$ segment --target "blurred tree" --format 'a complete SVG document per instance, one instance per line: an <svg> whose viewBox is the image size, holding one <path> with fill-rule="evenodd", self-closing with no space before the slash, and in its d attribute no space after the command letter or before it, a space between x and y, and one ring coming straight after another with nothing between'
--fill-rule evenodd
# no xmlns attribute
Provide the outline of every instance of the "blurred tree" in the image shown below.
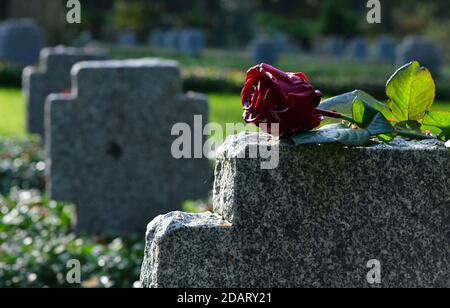
<svg viewBox="0 0 450 308"><path fill-rule="evenodd" d="M348 1L342 0L326 0L322 5L320 12L320 16L321 30L322 34L327 35L332 35L349 36L353 35L357 33L358 19L355 9L352 10L350 6Z"/></svg>
<svg viewBox="0 0 450 308"><path fill-rule="evenodd" d="M3 0L1 1L0 2L0 20L6 19L8 15L9 7L10 0Z"/></svg>

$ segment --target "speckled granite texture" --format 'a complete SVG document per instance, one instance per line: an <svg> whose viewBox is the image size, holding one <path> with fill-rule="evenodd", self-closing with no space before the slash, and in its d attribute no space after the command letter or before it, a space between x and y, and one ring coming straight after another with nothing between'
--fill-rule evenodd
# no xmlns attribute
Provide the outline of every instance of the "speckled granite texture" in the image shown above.
<svg viewBox="0 0 450 308"><path fill-rule="evenodd" d="M59 47L45 48L41 50L39 67L26 67L23 72L23 87L26 101L27 113L26 121L27 131L32 134L38 134L44 137L44 106L47 96L53 93L58 94L71 88L71 77L70 72L73 65L79 62L91 60L104 60L109 58L109 52L103 49L81 48L58 46Z"/></svg>
<svg viewBox="0 0 450 308"><path fill-rule="evenodd" d="M373 287L367 282L368 260L376 259L381 262L381 284L377 287L450 287L450 152L438 141L409 142L398 139L391 144L360 148L347 148L335 145L323 146L314 145L296 147L286 143L272 140L267 135L241 134L229 138L218 153L214 196L215 214L190 215L177 212L158 217L148 226L147 243L141 277L143 287ZM258 144L257 138L260 144L280 148L280 163L278 169L261 171L259 159L238 159Z"/></svg>
<svg viewBox="0 0 450 308"><path fill-rule="evenodd" d="M201 115L207 122L208 110L207 97L196 94L182 95L180 71L177 63L158 59L143 59L124 61L90 61L76 64L72 71L74 83L71 95L50 95L46 103L46 145L49 195L55 200L72 201L76 204L77 212L76 230L80 233L89 233L111 235L125 235L135 232L143 232L148 221L163 213L181 209L182 202L186 199L202 198L208 196L210 174L209 161L205 159L174 159L171 152L172 141L178 136L170 136L174 124L180 122L193 126L194 115Z"/></svg>

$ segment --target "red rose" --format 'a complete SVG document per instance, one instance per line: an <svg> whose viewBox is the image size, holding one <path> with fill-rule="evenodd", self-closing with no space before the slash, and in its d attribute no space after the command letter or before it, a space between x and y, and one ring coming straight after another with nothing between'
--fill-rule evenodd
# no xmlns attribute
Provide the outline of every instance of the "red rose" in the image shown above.
<svg viewBox="0 0 450 308"><path fill-rule="evenodd" d="M271 133L271 124L278 123L280 137L289 134L309 131L319 126L323 118L317 109L323 94L319 91L314 89L304 73L286 73L271 66L266 64L261 64L250 69L247 73L245 85L241 95L244 109L244 120L248 123L252 123L261 128L268 133Z"/></svg>

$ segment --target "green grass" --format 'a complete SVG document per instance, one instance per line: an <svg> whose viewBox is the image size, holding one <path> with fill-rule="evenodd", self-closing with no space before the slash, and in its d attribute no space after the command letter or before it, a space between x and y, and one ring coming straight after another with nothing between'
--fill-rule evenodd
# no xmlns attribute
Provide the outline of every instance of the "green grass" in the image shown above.
<svg viewBox="0 0 450 308"><path fill-rule="evenodd" d="M14 136L23 137L26 135L25 130L25 106L23 96L20 90L10 89L0 89L0 136ZM223 127L225 127L226 123L242 123L242 110L240 98L238 94L233 95L229 94L212 93L208 95L210 109L209 122L218 123ZM436 103L434 109L450 111L450 103Z"/></svg>
<svg viewBox="0 0 450 308"><path fill-rule="evenodd" d="M25 106L23 96L20 90L10 89L0 89L0 135L5 136L14 136L21 137L25 136Z"/></svg>

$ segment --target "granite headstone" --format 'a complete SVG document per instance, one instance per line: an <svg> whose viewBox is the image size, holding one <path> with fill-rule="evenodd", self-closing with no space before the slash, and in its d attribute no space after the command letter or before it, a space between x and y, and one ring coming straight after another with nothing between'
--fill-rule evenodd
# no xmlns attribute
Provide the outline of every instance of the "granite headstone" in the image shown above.
<svg viewBox="0 0 450 308"><path fill-rule="evenodd" d="M141 275L142 287L211 288L350 287L450 287L450 189L450 153L440 141L411 142L396 138L391 144L352 148L335 145L323 146L316 145L296 147L284 141L273 140L269 135L242 134L229 138L218 152L214 193L214 213L192 214L173 212L156 218L148 226L145 254ZM279 151L279 165L274 170L261 169L262 159L243 158L265 147ZM371 271L379 265L381 281L372 280Z"/></svg>
<svg viewBox="0 0 450 308"><path fill-rule="evenodd" d="M356 37L351 40L349 44L349 56L353 59L359 61L365 60L367 58L368 54L368 46L367 42L364 38L360 37Z"/></svg>
<svg viewBox="0 0 450 308"><path fill-rule="evenodd" d="M434 78L438 78L441 76L442 66L442 56L441 52L436 44L428 38L412 36L405 39L402 43L398 48L397 53L397 66L401 66L415 60L419 61L421 65L427 67L432 73Z"/></svg>
<svg viewBox="0 0 450 308"><path fill-rule="evenodd" d="M275 42L272 38L268 37L257 37L252 43L250 47L251 57L255 65L256 64L263 63L272 64L276 64L279 56L279 50Z"/></svg>
<svg viewBox="0 0 450 308"><path fill-rule="evenodd" d="M206 197L209 191L209 161L205 159L173 159L171 148L176 136L171 136L173 125L181 122L201 129L207 120L208 108L206 96L196 94L183 95L179 66L176 62L156 59L118 61L93 61L77 63L72 69L73 87L70 95L50 95L46 103L46 151L48 179L48 192L52 199L75 202L77 215L76 228L78 233L110 235L124 235L141 231L149 220L162 213L181 208L182 200ZM194 126L194 115L203 121Z"/></svg>
<svg viewBox="0 0 450 308"><path fill-rule="evenodd" d="M179 35L179 52L185 55L190 56L198 56L202 53L205 43L205 35L201 30L197 29L186 29L188 30L181 31Z"/></svg>
<svg viewBox="0 0 450 308"><path fill-rule="evenodd" d="M325 54L329 56L338 57L343 55L345 51L345 43L343 39L339 37L329 37L324 41L324 45L323 47Z"/></svg>
<svg viewBox="0 0 450 308"><path fill-rule="evenodd" d="M0 23L0 59L19 65L29 65L36 64L38 61L40 51L43 46L43 33L37 24L31 19L18 19L16 20L10 20Z"/></svg>
<svg viewBox="0 0 450 308"><path fill-rule="evenodd" d="M41 49L40 57L40 64L36 67L28 67L23 70L23 89L26 102L27 113L26 120L27 131L32 134L38 134L44 138L44 106L46 97L50 94L55 93L60 93L71 89L71 79L70 72L73 65L81 61L94 60L103 60L109 58L109 52L102 49L84 48L86 49L61 46Z"/></svg>
<svg viewBox="0 0 450 308"><path fill-rule="evenodd" d="M379 37L375 44L375 55L377 59L386 62L391 63L395 63L396 55L396 44L393 38L389 36L386 35Z"/></svg>

